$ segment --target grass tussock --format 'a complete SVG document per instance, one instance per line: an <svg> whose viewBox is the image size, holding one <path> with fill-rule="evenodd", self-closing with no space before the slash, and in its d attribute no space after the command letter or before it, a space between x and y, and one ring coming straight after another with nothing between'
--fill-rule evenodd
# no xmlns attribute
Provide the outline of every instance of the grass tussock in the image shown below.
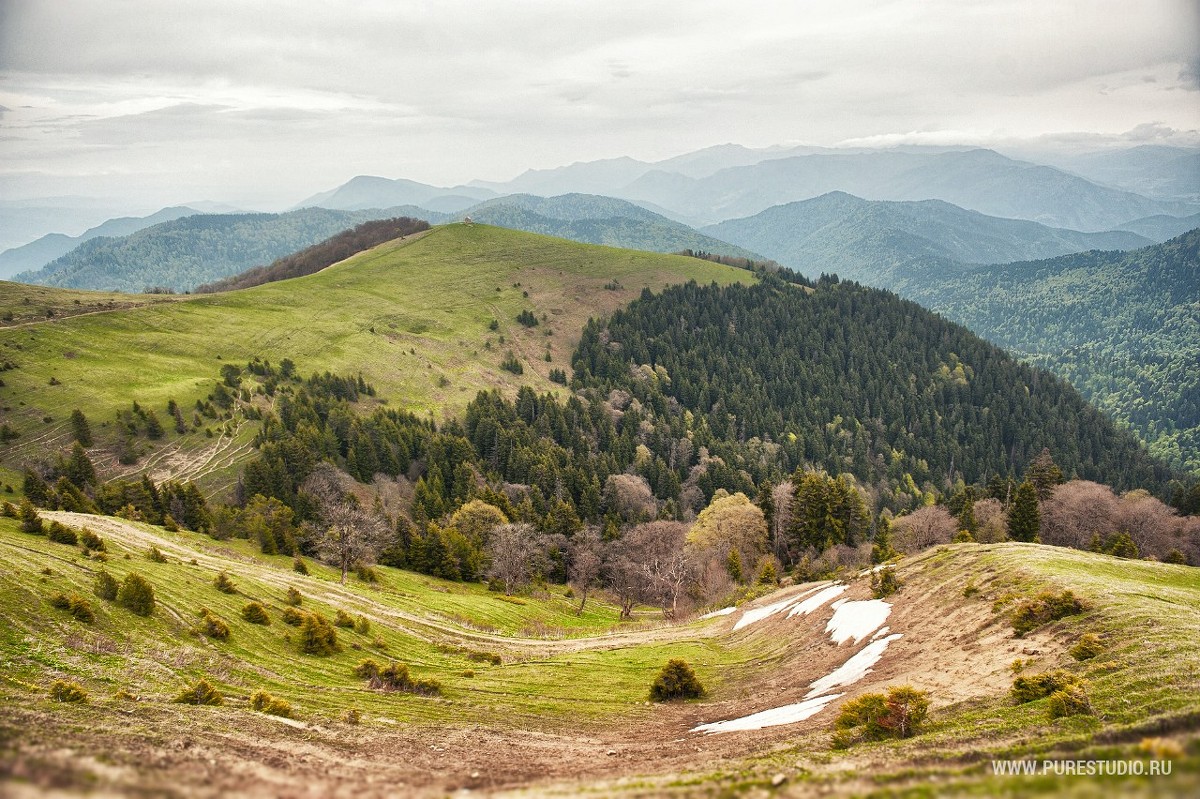
<svg viewBox="0 0 1200 799"><path fill-rule="evenodd" d="M1092 659L1103 653L1105 648L1099 636L1094 633L1088 633L1083 635L1075 645L1069 650L1069 654L1076 660L1081 661Z"/></svg>
<svg viewBox="0 0 1200 799"><path fill-rule="evenodd" d="M395 662L385 667L373 660L368 659L360 662L354 669L354 675L366 680L372 689L387 691L400 691L427 696L441 696L442 686L438 681L430 679L415 679L411 677L407 665Z"/></svg>
<svg viewBox="0 0 1200 799"><path fill-rule="evenodd" d="M1059 669L1025 676L1020 676L1015 679L1011 688L1010 695L1017 704L1023 704L1045 698L1056 692L1075 685L1080 682L1079 678L1067 671Z"/></svg>
<svg viewBox="0 0 1200 799"><path fill-rule="evenodd" d="M237 589L236 585L225 571L220 571L214 579L213 585L219 591L223 593L232 595L237 593Z"/></svg>

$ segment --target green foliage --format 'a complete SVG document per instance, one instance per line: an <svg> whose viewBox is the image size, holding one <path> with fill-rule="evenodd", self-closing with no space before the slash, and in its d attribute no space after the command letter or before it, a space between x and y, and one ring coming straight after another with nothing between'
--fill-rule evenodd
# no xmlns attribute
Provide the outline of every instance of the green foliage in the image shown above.
<svg viewBox="0 0 1200 799"><path fill-rule="evenodd" d="M152 545L149 548L146 554L148 560L158 563L167 563L168 559L165 554L160 551L157 547Z"/></svg>
<svg viewBox="0 0 1200 799"><path fill-rule="evenodd" d="M1049 696L1048 711L1051 719L1079 715L1090 715L1094 713L1088 693L1086 682L1081 681L1054 692Z"/></svg>
<svg viewBox="0 0 1200 799"><path fill-rule="evenodd" d="M537 326L540 322L533 313L527 309L523 309L517 316L515 320L525 327L530 328Z"/></svg>
<svg viewBox="0 0 1200 799"><path fill-rule="evenodd" d="M304 560L298 556L293 560L293 570L297 573L305 576L309 575L309 570Z"/></svg>
<svg viewBox="0 0 1200 799"><path fill-rule="evenodd" d="M294 713L291 704L285 700L278 698L263 690L258 690L251 697L251 706L255 711L285 718L294 718Z"/></svg>
<svg viewBox="0 0 1200 799"><path fill-rule="evenodd" d="M213 585L219 591L226 594L236 594L238 589L236 585L225 571L220 571L214 579Z"/></svg>
<svg viewBox="0 0 1200 799"><path fill-rule="evenodd" d="M878 521L876 533L873 542L871 556L872 565L878 565L886 562L899 555L891 545L890 522L887 516L881 516Z"/></svg>
<svg viewBox="0 0 1200 799"><path fill-rule="evenodd" d="M304 615L299 632L299 643L300 651L305 654L320 656L332 655L343 650L338 641L336 630L325 617L318 613L312 612Z"/></svg>
<svg viewBox="0 0 1200 799"><path fill-rule="evenodd" d="M500 364L500 368L515 375L521 375L524 371L523 366L520 361L510 349Z"/></svg>
<svg viewBox="0 0 1200 799"><path fill-rule="evenodd" d="M122 582L116 598L116 602L137 615L144 616L151 615L155 607L155 597L153 588L149 581L137 572L130 572Z"/></svg>
<svg viewBox="0 0 1200 799"><path fill-rule="evenodd" d="M660 702L682 699L694 699L703 696L705 691L690 665L682 659L671 659L662 669L653 682L649 694L651 701Z"/></svg>
<svg viewBox="0 0 1200 799"><path fill-rule="evenodd" d="M223 705L224 699L221 693L205 679L201 678L191 687L178 694L173 701L182 704L218 706Z"/></svg>
<svg viewBox="0 0 1200 799"><path fill-rule="evenodd" d="M89 447L93 445L93 439L89 423L83 412L79 409L74 409L71 414L70 420L73 436L76 442L85 447Z"/></svg>
<svg viewBox="0 0 1200 799"><path fill-rule="evenodd" d="M68 595L60 593L52 597L49 602L55 608L69 611L76 620L90 624L95 621L95 614L90 602L74 592Z"/></svg>
<svg viewBox="0 0 1200 799"><path fill-rule="evenodd" d="M104 569L101 569L96 576L93 593L100 598L106 601L115 601L119 595L120 585L116 579Z"/></svg>
<svg viewBox="0 0 1200 799"><path fill-rule="evenodd" d="M334 622L333 621L334 626L344 628L354 628L355 623L353 618L343 610L339 609L336 614Z"/></svg>
<svg viewBox="0 0 1200 799"><path fill-rule="evenodd" d="M1012 626L1016 637L1021 637L1033 630L1048 623L1070 616L1083 613L1086 607L1070 590L1064 590L1059 594L1049 591L1040 592L1036 597L1021 602L1014 608L1012 616Z"/></svg>
<svg viewBox="0 0 1200 799"><path fill-rule="evenodd" d="M844 704L835 723L834 746L841 749L860 741L874 741L892 738L906 738L915 735L927 715L929 706L928 692L918 690L910 686L897 686L889 689L886 695L878 693L864 694Z"/></svg>
<svg viewBox="0 0 1200 799"><path fill-rule="evenodd" d="M20 528L22 532L41 536L44 532L43 527L43 522L36 510L27 498L21 500L18 512L18 517L21 523Z"/></svg>
<svg viewBox="0 0 1200 799"><path fill-rule="evenodd" d="M264 606L258 602L252 602L243 607L241 614L243 619L249 623L261 625L270 625L270 619Z"/></svg>
<svg viewBox="0 0 1200 799"><path fill-rule="evenodd" d="M763 563L758 576L758 582L763 585L775 585L779 582L778 573L773 560L767 558Z"/></svg>
<svg viewBox="0 0 1200 799"><path fill-rule="evenodd" d="M896 576L893 569L885 568L878 572L872 572L871 579L871 587L874 598L881 599L896 593L903 586L903 582Z"/></svg>
<svg viewBox="0 0 1200 799"><path fill-rule="evenodd" d="M369 634L371 626L370 621L366 616L359 615L355 618L354 627L355 631L361 635L365 635Z"/></svg>
<svg viewBox="0 0 1200 799"><path fill-rule="evenodd" d="M307 614L302 611L297 610L293 607L286 607L281 615L281 619L286 625L298 627L302 625Z"/></svg>
<svg viewBox="0 0 1200 799"><path fill-rule="evenodd" d="M230 628L226 622L206 608L201 608L198 614L200 616L202 625L201 632L206 636L215 640L223 641L228 640L230 633Z"/></svg>
<svg viewBox="0 0 1200 799"><path fill-rule="evenodd" d="M78 537L75 531L67 527L56 521L52 521L46 531L47 539L56 543L73 546L78 543Z"/></svg>
<svg viewBox="0 0 1200 799"><path fill-rule="evenodd" d="M52 699L59 702L68 703L84 703L88 701L89 696L87 691L77 683L72 681L56 680L51 686L49 693Z"/></svg>
<svg viewBox="0 0 1200 799"><path fill-rule="evenodd" d="M302 603L303 599L300 591L293 587L289 587L285 599L286 604L293 607L299 607Z"/></svg>
<svg viewBox="0 0 1200 799"><path fill-rule="evenodd" d="M79 532L79 537L80 541L85 548L97 552L106 552L107 548L103 539L87 527L83 527Z"/></svg>
<svg viewBox="0 0 1200 799"><path fill-rule="evenodd" d="M1075 675L1063 670L1054 670L1026 676L1019 676L1014 680L1011 690L1011 696L1016 703L1020 704L1038 700L1047 697L1056 692L1077 684L1079 680Z"/></svg>
<svg viewBox="0 0 1200 799"><path fill-rule="evenodd" d="M969 580L962 590L962 594L964 598L970 598L980 593L980 588L973 580Z"/></svg>
<svg viewBox="0 0 1200 799"><path fill-rule="evenodd" d="M1079 640L1068 652L1075 659L1079 661L1088 660L1094 658L1103 653L1105 648L1099 636L1094 633L1085 633Z"/></svg>
<svg viewBox="0 0 1200 799"><path fill-rule="evenodd" d="M1030 542L1037 542L1040 530L1040 512L1037 491L1034 485L1027 479L1018 487L1014 501L1008 515L1008 528L1010 538L1015 541Z"/></svg>
<svg viewBox="0 0 1200 799"><path fill-rule="evenodd" d="M1116 557L1131 559L1132 558L1137 558L1139 553L1136 545L1128 533L1124 532L1120 532L1110 536L1105 543L1101 551Z"/></svg>

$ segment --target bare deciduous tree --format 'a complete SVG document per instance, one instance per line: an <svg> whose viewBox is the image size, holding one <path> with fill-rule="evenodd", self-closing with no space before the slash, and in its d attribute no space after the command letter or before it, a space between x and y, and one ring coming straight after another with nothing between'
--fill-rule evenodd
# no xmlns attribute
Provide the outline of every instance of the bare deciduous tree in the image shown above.
<svg viewBox="0 0 1200 799"><path fill-rule="evenodd" d="M935 545L949 543L957 531L957 521L943 506L927 506L893 520L891 530L893 547L904 553L914 553Z"/></svg>
<svg viewBox="0 0 1200 799"><path fill-rule="evenodd" d="M318 465L304 483L301 489L318 503L320 524L314 531L314 543L321 558L341 570L341 584L345 583L348 571L355 566L371 564L385 543L389 528L387 522L376 513L361 506L356 497L343 489L344 476L331 464L323 463Z"/></svg>
<svg viewBox="0 0 1200 799"><path fill-rule="evenodd" d="M581 598L576 614L581 615L585 605L589 590L600 577L603 563L602 554L602 543L598 531L593 527L584 530L575 535L570 544L568 575L570 583Z"/></svg>
<svg viewBox="0 0 1200 799"><path fill-rule="evenodd" d="M671 616L676 617L693 569L683 549L688 527L679 522L657 521L638 525L632 528L615 544L606 569L609 587L618 597L621 607L621 618L628 618L634 605L639 602L659 605Z"/></svg>
<svg viewBox="0 0 1200 799"><path fill-rule="evenodd" d="M649 520L654 518L658 510L657 502L647 480L639 475L617 474L608 476L604 490L604 499L606 507L614 511L626 522L635 523Z"/></svg>
<svg viewBox="0 0 1200 799"><path fill-rule="evenodd" d="M503 582L506 594L511 594L517 589L527 584L535 570L540 552L537 540L537 534L532 525L522 523L500 525L492 529L487 549L491 562L488 572L489 577Z"/></svg>

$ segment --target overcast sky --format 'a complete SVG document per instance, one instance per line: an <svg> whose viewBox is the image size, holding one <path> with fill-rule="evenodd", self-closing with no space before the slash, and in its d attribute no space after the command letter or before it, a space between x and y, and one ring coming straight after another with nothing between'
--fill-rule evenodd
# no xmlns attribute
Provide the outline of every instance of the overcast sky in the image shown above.
<svg viewBox="0 0 1200 799"><path fill-rule="evenodd" d="M890 144L908 141L1002 145L1026 139L1101 144L1122 140L1196 144L1200 120L1200 4L1195 0L901 0L896 2L707 0L531 0L527 2L236 0L0 0L0 199L71 194L112 197L153 206L204 199L274 210L364 173L449 185L473 179L506 180L526 169L624 155L652 161L714 144Z"/></svg>

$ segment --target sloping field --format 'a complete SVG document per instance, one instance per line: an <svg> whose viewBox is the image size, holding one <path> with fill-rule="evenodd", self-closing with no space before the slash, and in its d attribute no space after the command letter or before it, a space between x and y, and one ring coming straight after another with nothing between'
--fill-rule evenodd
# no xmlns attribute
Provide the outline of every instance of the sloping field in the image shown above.
<svg viewBox="0 0 1200 799"><path fill-rule="evenodd" d="M1200 784L1200 651L1200 580L1195 569L1022 544L946 546L903 561L895 569L904 586L883 601L871 599L868 576L784 588L743 608L686 623L670 623L648 608L623 624L614 605L591 600L581 616L559 587L519 598L382 567L378 585L352 578L342 587L333 571L310 561L308 577L293 571L291 558L258 555L249 545L107 518L47 513L72 527L87 526L106 540L108 562L86 559L81 549L20 532L13 520L0 519L0 775L13 795L101 793L191 796L330 796L442 795L460 789L540 795L714 795L778 789L783 795L836 794L988 795L1054 792L1185 795ZM904 683L930 692L932 710L922 733L908 740L832 748L831 725L843 703L863 693ZM1121 780L989 776L993 758L1132 758L1145 763L1161 750L1174 763L1172 776ZM1008 696L1018 658L1026 675L1061 667L1087 680L1094 715L1051 720L1045 699L1016 706ZM337 630L342 652L325 656L301 654L299 631L282 621L289 586L302 593L300 610L365 618L370 626ZM1073 590L1087 609L1016 639L1009 621L1011 607L1044 588ZM90 593L101 567L119 580L137 570L155 586L158 606L146 619ZM666 660L689 660L709 692L701 701L648 705L648 685ZM439 697L374 690L352 672L363 658L406 663L415 678L441 682ZM221 707L191 707L170 700L203 676L226 696ZM49 603L57 593L77 593L92 604L96 621L87 624ZM259 689L291 703L292 719L253 712L248 699ZM55 702L46 693L57 678L77 681L90 695L84 704ZM1088 631L1101 637L1102 653L1078 662L1067 651ZM202 606L228 624L228 640L215 640L200 632ZM775 721L815 698L821 707L772 727L746 721L765 711ZM251 601L264 604L270 625L244 622L240 610ZM212 582L224 570L238 593L221 593ZM165 564L146 557L151 545L167 556Z"/></svg>
<svg viewBox="0 0 1200 799"><path fill-rule="evenodd" d="M208 396L223 364L243 366L254 357L277 363L289 357L304 376L319 370L362 375L399 408L443 417L457 415L480 389L497 387L509 392L526 383L541 391L556 388L548 379L551 368L570 370L569 359L587 318L608 313L636 298L643 288L655 290L692 279L723 284L754 279L748 272L697 259L587 245L488 226L458 224L382 245L310 276L229 293L181 298L128 298L144 306L63 318L63 312L32 324L0 328L0 364L9 363L0 390L4 418L21 436L0 450L0 481L20 485L12 469L70 445L70 412L79 407L93 423L98 445L90 455L110 475L142 471L118 468L112 451L118 436L113 415L136 402L157 412L169 432L151 449L168 448L174 477L210 477L209 488L229 484L230 462L221 474L202 473L213 445L202 428L179 439L165 416L168 400L175 398L190 419L193 403ZM47 307L57 296L53 290L5 285L0 307L21 309L31 291L30 307ZM92 303L87 292L62 292L60 306L118 301L122 295L98 295ZM525 370L519 377L499 367L510 350ZM515 320L524 309L538 316L540 325L528 329ZM221 436L221 424L204 423ZM237 438L242 449L251 435Z"/></svg>

